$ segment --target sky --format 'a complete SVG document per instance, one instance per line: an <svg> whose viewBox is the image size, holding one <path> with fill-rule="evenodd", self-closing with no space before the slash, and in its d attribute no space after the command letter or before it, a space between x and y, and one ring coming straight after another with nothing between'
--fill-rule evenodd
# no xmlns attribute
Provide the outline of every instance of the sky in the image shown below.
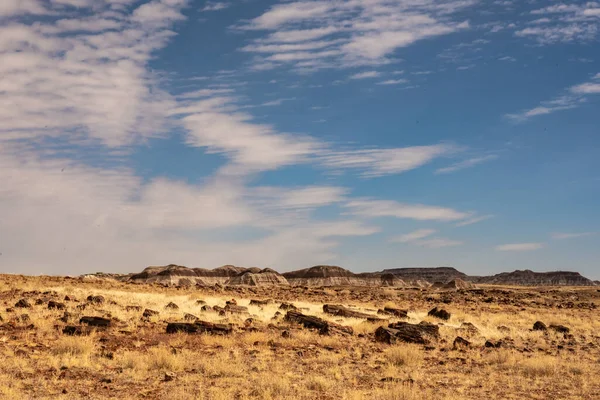
<svg viewBox="0 0 600 400"><path fill-rule="evenodd" d="M282 272L322 264L338 265L357 272L416 266L452 266L468 274L483 275L518 269L576 271L600 280L600 2L582 2L494 0L293 0L289 1L95 0L1 0L0 7L0 272L30 274L79 274L95 272L137 272L149 265L176 264L210 269L225 264L274 268Z"/></svg>

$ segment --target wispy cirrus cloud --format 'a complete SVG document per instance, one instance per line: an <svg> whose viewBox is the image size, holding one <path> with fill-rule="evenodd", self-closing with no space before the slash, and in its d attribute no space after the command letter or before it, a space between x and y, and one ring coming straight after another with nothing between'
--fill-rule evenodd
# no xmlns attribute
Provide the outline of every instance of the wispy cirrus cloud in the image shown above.
<svg viewBox="0 0 600 400"><path fill-rule="evenodd" d="M361 174L365 177L374 177L400 173L414 169L424 165L439 157L448 156L460 151L460 148L454 145L444 144L439 144L428 146L415 146L403 148L377 149L354 150L344 151L330 151L323 153L320 157L322 164L327 167L337 170L355 169L365 171Z"/></svg>
<svg viewBox="0 0 600 400"><path fill-rule="evenodd" d="M207 1L205 5L200 11L203 12L217 11L225 9L230 7L232 3L226 2L219 2Z"/></svg>
<svg viewBox="0 0 600 400"><path fill-rule="evenodd" d="M568 233L564 233L556 232L551 234L551 238L558 240L571 239L585 237L593 236L599 234L596 232L588 232Z"/></svg>
<svg viewBox="0 0 600 400"><path fill-rule="evenodd" d="M376 83L379 85L395 85L407 83L410 82L406 79L389 79L391 80L387 80Z"/></svg>
<svg viewBox="0 0 600 400"><path fill-rule="evenodd" d="M580 4L555 4L533 10L529 13L536 18L529 23L535 25L516 30L515 35L521 37L532 38L542 45L549 45L557 43L586 42L594 40L598 35L600 31L600 3L594 2L589 2Z"/></svg>
<svg viewBox="0 0 600 400"><path fill-rule="evenodd" d="M510 251L514 252L531 251L538 250L543 248L546 246L542 243L513 243L511 244L498 245L495 249L498 251Z"/></svg>
<svg viewBox="0 0 600 400"><path fill-rule="evenodd" d="M420 229L410 233L391 238L389 242L408 243L432 249L457 246L464 244L462 241L439 237L435 237L431 238L430 236L436 233L437 231L433 229Z"/></svg>
<svg viewBox="0 0 600 400"><path fill-rule="evenodd" d="M446 174L473 167L480 164L497 159L499 157L496 155L487 155L485 156L475 157L459 162L447 167L437 169L435 172L437 174Z"/></svg>
<svg viewBox="0 0 600 400"><path fill-rule="evenodd" d="M282 66L291 66L299 72L308 72L325 68L342 68L365 65L381 65L393 62L389 57L396 49L408 46L423 39L448 34L469 28L469 22L452 16L477 2L468 0L458 0L441 3L430 0L415 2L362 1L346 0L335 2L301 0L276 4L259 16L237 28L272 32L263 37L255 40L253 44L246 47L244 51L255 51L260 54L253 60L254 68L262 70L276 68ZM301 43L309 47L312 40L335 37L329 44L326 51L309 50L301 54L294 54L285 48L275 46L287 43ZM270 55L264 55L260 48L266 44L272 45Z"/></svg>
<svg viewBox="0 0 600 400"><path fill-rule="evenodd" d="M381 75L379 72L375 71L367 71L363 72L354 74L349 77L351 79L360 79L375 78L380 76Z"/></svg>
<svg viewBox="0 0 600 400"><path fill-rule="evenodd" d="M349 214L364 217L374 218L381 217L391 217L405 219L443 221L454 221L463 219L469 217L471 213L461 212L450 208L417 204L407 204L389 200L360 199L356 199L347 202L344 206L348 209Z"/></svg>
<svg viewBox="0 0 600 400"><path fill-rule="evenodd" d="M565 94L552 100L543 102L539 105L531 109L525 110L519 113L510 114L506 114L506 117L517 122L525 121L533 117L551 114L560 111L567 110L579 107L587 101L588 96L596 94L600 94L600 74L596 74L590 81L572 86L567 89Z"/></svg>
<svg viewBox="0 0 600 400"><path fill-rule="evenodd" d="M391 238L390 241L395 242L403 243L410 242L428 237L437 232L437 230L431 229L421 229L402 235Z"/></svg>
<svg viewBox="0 0 600 400"><path fill-rule="evenodd" d="M471 225L480 222L490 219L494 217L494 215L481 215L483 216L478 216L471 218L467 219L467 220L456 223L455 226L459 227Z"/></svg>

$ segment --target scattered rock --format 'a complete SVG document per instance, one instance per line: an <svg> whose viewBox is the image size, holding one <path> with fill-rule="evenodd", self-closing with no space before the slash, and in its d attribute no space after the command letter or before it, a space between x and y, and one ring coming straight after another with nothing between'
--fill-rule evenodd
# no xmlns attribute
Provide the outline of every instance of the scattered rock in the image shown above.
<svg viewBox="0 0 600 400"><path fill-rule="evenodd" d="M66 310L63 314L63 315L59 320L65 323L66 323L75 316L71 313L67 311Z"/></svg>
<svg viewBox="0 0 600 400"><path fill-rule="evenodd" d="M281 336L284 338L289 338L291 337L291 333L287 330L283 330Z"/></svg>
<svg viewBox="0 0 600 400"><path fill-rule="evenodd" d="M101 327L108 327L111 325L111 321L109 319L100 317L90 316L84 316L79 321L81 324L85 324L90 326Z"/></svg>
<svg viewBox="0 0 600 400"><path fill-rule="evenodd" d="M210 306L206 305L205 305L201 307L201 311L210 311L213 309Z"/></svg>
<svg viewBox="0 0 600 400"><path fill-rule="evenodd" d="M15 305L15 307L20 308L30 308L32 307L30 303L25 299L20 299ZM7 311L8 313L8 308Z"/></svg>
<svg viewBox="0 0 600 400"><path fill-rule="evenodd" d="M323 307L323 312L333 315L338 316L350 318L355 318L366 319L370 321L381 321L382 319L376 316L356 311L347 308L341 305L324 304Z"/></svg>
<svg viewBox="0 0 600 400"><path fill-rule="evenodd" d="M281 304L279 308L281 310L297 310L297 307L290 303L284 303L286 302L282 303Z"/></svg>
<svg viewBox="0 0 600 400"><path fill-rule="evenodd" d="M231 305L235 306L237 305L237 301L235 299L231 299L231 300L226 301L226 305Z"/></svg>
<svg viewBox="0 0 600 400"><path fill-rule="evenodd" d="M145 309L142 315L145 318L149 318L153 316L158 316L159 314L159 312L154 310L149 309Z"/></svg>
<svg viewBox="0 0 600 400"><path fill-rule="evenodd" d="M387 328L382 326L375 331L375 341L392 344L398 341L409 343L423 344L425 345L430 343L429 338L439 338L439 327L435 325L426 322L422 322L418 324L412 324L405 322L399 322L395 323L389 324Z"/></svg>
<svg viewBox="0 0 600 400"><path fill-rule="evenodd" d="M478 328L473 324L469 322L466 322L462 323L459 329L466 332L471 335L477 335L480 333Z"/></svg>
<svg viewBox="0 0 600 400"><path fill-rule="evenodd" d="M541 321L537 321L533 326L533 330L536 331L544 331L544 332L548 330L547 326L542 322Z"/></svg>
<svg viewBox="0 0 600 400"><path fill-rule="evenodd" d="M485 348L500 348L503 346L503 342L501 341L497 341L487 340L484 345Z"/></svg>
<svg viewBox="0 0 600 400"><path fill-rule="evenodd" d="M99 295L93 296L95 295L91 295L87 297L87 301L90 303L98 304L102 304L105 302L105 298L103 296Z"/></svg>
<svg viewBox="0 0 600 400"><path fill-rule="evenodd" d="M434 308L428 312L428 316L430 316L447 321L451 318L451 314L445 310L443 309L439 309L436 307Z"/></svg>
<svg viewBox="0 0 600 400"><path fill-rule="evenodd" d="M29 315L27 314L22 314L21 316L20 314L19 320L23 323L27 323L31 321L31 319Z"/></svg>
<svg viewBox="0 0 600 400"><path fill-rule="evenodd" d="M383 310L378 310L378 314L390 315L394 315L395 317L404 319L408 318L408 311L392 307L384 307Z"/></svg>
<svg viewBox="0 0 600 400"><path fill-rule="evenodd" d="M227 304L224 309L224 311L229 312L235 314L247 314L248 312L248 308L244 306L239 306L235 304Z"/></svg>
<svg viewBox="0 0 600 400"><path fill-rule="evenodd" d="M229 324L217 324L198 320L193 323L168 323L166 330L166 334L167 333L171 334L180 332L187 333L200 333L223 334L228 334L232 332L232 326Z"/></svg>
<svg viewBox="0 0 600 400"><path fill-rule="evenodd" d="M511 329L509 327L503 326L498 326L497 329L500 332L505 334L509 334L511 333Z"/></svg>
<svg viewBox="0 0 600 400"><path fill-rule="evenodd" d="M204 305L207 303L203 300L196 300L196 305Z"/></svg>
<svg viewBox="0 0 600 400"><path fill-rule="evenodd" d="M261 300L255 299L251 299L249 305L264 306L273 303L273 300L269 299Z"/></svg>
<svg viewBox="0 0 600 400"><path fill-rule="evenodd" d="M353 329L350 327L344 326L329 322L317 317L305 315L295 310L289 310L284 319L290 322L300 323L306 328L318 330L320 334L332 334L336 333L353 335Z"/></svg>
<svg viewBox="0 0 600 400"><path fill-rule="evenodd" d="M65 304L50 300L48 303L48 309L64 310L66 308Z"/></svg>
<svg viewBox="0 0 600 400"><path fill-rule="evenodd" d="M128 305L130 306L126 306L126 311L131 312L137 312L142 311L142 307L141 306L133 305Z"/></svg>
<svg viewBox="0 0 600 400"><path fill-rule="evenodd" d="M471 346L471 342L459 336L454 340L453 347L455 350L458 349L463 349L468 348Z"/></svg>
<svg viewBox="0 0 600 400"><path fill-rule="evenodd" d="M179 308L180 307L176 304L172 302L170 302L163 308L171 310L178 310Z"/></svg>
<svg viewBox="0 0 600 400"><path fill-rule="evenodd" d="M570 331L570 328L566 327L567 326L561 325L551 324L548 328L556 332L561 333L567 333L567 335Z"/></svg>
<svg viewBox="0 0 600 400"><path fill-rule="evenodd" d="M184 316L184 320L187 321L195 321L199 318L194 315L189 313L186 313Z"/></svg>
<svg viewBox="0 0 600 400"><path fill-rule="evenodd" d="M176 377L177 376L176 373L172 372L166 372L164 377L164 381L167 382L173 381Z"/></svg>

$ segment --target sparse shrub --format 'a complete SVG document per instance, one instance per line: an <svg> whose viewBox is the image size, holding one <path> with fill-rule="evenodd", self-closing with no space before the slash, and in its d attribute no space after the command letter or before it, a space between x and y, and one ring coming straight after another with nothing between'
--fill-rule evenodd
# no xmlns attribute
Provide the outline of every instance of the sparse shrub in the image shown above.
<svg viewBox="0 0 600 400"><path fill-rule="evenodd" d="M413 346L405 345L403 346L395 346L391 347L385 351L384 355L387 361L391 364L397 367L408 366L413 366L419 364L423 358L422 354L417 347Z"/></svg>

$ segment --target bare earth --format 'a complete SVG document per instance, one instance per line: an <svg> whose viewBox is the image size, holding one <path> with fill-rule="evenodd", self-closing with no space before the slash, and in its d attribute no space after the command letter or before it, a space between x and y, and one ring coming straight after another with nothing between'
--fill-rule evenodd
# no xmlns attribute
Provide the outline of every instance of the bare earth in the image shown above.
<svg viewBox="0 0 600 400"><path fill-rule="evenodd" d="M380 288L252 288L248 287L176 288L109 281L86 282L81 279L0 275L0 357L0 399L105 399L485 399L600 399L600 321L598 313L600 294L597 288L523 288L483 287L478 290L440 291L429 289ZM374 331L400 321L416 324L426 321L438 327L440 336L425 334L420 344L406 343L399 337L392 345ZM328 328L322 331L301 326L293 315L317 316ZM358 317L346 317L323 312L323 304L345 306ZM452 314L448 321L427 314L434 306ZM380 311L385 308L408 311L408 318ZM543 322L548 330L532 330L537 320ZM286 318L289 311L282 302L293 304L297 309ZM181 322L189 325L170 325L174 333L167 333L168 322ZM263 304L250 301L271 299ZM466 340L455 345L457 336ZM180 329L199 330L188 334ZM110 326L89 326L92 322ZM144 310L158 311L154 316ZM97 320L82 317L104 317Z"/></svg>

